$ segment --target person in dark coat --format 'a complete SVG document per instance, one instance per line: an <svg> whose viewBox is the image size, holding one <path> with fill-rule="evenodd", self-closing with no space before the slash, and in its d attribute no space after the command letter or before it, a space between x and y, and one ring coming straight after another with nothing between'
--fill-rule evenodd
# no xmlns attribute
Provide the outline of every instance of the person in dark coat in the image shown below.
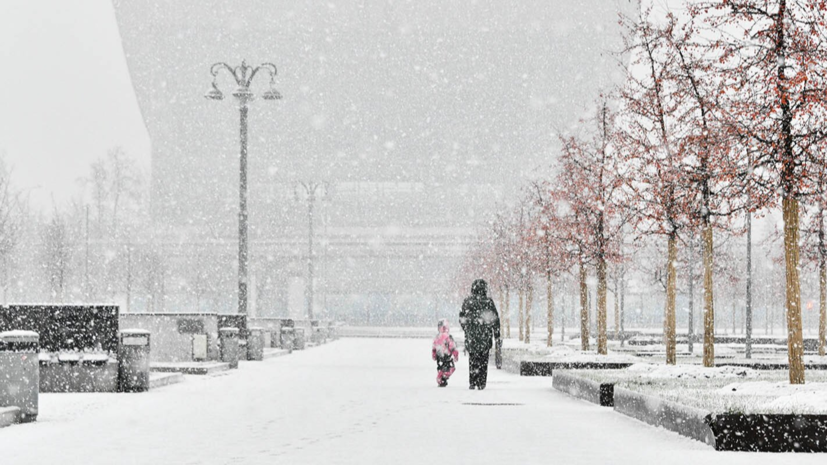
<svg viewBox="0 0 827 465"><path fill-rule="evenodd" d="M500 340L500 322L497 310L493 301L487 295L487 283L481 279L477 279L472 283L471 295L464 300L459 318L460 324L465 334L465 347L469 354L469 367L470 389L484 389L486 385L489 356L493 340Z"/></svg>

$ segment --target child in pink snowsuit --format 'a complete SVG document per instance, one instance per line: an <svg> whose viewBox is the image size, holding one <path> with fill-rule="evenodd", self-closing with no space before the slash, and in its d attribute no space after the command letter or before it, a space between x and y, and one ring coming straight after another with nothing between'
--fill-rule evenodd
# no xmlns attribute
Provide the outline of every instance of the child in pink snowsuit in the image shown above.
<svg viewBox="0 0 827 465"><path fill-rule="evenodd" d="M432 358L437 361L437 370L438 368L437 382L439 387L446 387L448 380L455 370L454 362L458 360L459 354L454 340L449 331L448 321L443 319L438 322L438 327L439 333L435 338L432 345Z"/></svg>

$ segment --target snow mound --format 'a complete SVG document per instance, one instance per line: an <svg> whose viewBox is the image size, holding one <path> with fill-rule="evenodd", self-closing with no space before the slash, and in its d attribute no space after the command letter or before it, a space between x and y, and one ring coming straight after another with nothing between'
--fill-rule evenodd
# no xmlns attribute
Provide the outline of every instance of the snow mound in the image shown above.
<svg viewBox="0 0 827 465"><path fill-rule="evenodd" d="M742 396L753 396L768 397L767 402L762 403L764 407L771 410L827 412L827 383L812 383L801 385L792 385L786 382L753 381L755 382L734 383L726 385L718 390L718 394L729 397Z"/></svg>
<svg viewBox="0 0 827 465"><path fill-rule="evenodd" d="M644 363L638 363L629 367L627 370L635 375L643 378L658 379L708 379L731 378L758 378L759 372L749 368L725 366L709 368L697 365L659 365Z"/></svg>

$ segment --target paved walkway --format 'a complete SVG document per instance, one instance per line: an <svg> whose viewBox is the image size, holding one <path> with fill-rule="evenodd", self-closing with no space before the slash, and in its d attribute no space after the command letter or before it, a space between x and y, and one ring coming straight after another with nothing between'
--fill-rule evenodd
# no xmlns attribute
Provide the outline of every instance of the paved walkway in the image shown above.
<svg viewBox="0 0 827 465"><path fill-rule="evenodd" d="M436 388L428 340L347 339L267 361L242 363L240 370L216 376L187 378L187 382L143 394L46 394L41 397L41 417L36 424L14 426L0 430L0 463L17 465L40 464L153 464L427 464L438 460L445 464L654 464L745 464L824 463L824 455L788 454L720 453L702 444L638 422L609 410L570 398L551 389L549 378L523 378L491 369L486 391L468 391L465 356L448 388Z"/></svg>

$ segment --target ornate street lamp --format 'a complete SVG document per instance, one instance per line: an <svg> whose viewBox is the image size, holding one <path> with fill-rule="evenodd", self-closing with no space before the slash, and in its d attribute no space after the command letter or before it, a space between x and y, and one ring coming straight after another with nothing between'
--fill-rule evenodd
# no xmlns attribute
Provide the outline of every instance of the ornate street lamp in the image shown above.
<svg viewBox="0 0 827 465"><path fill-rule="evenodd" d="M313 320L314 318L313 306L314 302L314 260L313 239L314 235L313 231L314 223L314 203L317 199L317 191L323 200L327 198L329 191L329 185L325 182L305 182L301 181L296 185L302 187L306 195L308 214L308 256L307 260L308 276L308 281L306 285L306 292L307 314L308 319ZM295 196L298 198L298 191Z"/></svg>
<svg viewBox="0 0 827 465"><path fill-rule="evenodd" d="M248 103L254 99L255 95L250 89L250 85L257 74L262 71L269 75L270 79L269 89L261 95L264 100L278 100L282 98L281 94L274 89L275 78L277 74L277 67L271 63L264 63L255 67L247 66L246 61L242 61L241 65L234 68L223 62L213 64L210 69L213 79L210 90L205 94L206 98L212 100L222 100L225 96L218 88L216 81L219 72L224 69L234 78L238 86L232 94L238 100L240 116L240 169L239 208L238 299L238 314L247 315L248 295L247 291L248 273L248 236L247 189L247 125Z"/></svg>

